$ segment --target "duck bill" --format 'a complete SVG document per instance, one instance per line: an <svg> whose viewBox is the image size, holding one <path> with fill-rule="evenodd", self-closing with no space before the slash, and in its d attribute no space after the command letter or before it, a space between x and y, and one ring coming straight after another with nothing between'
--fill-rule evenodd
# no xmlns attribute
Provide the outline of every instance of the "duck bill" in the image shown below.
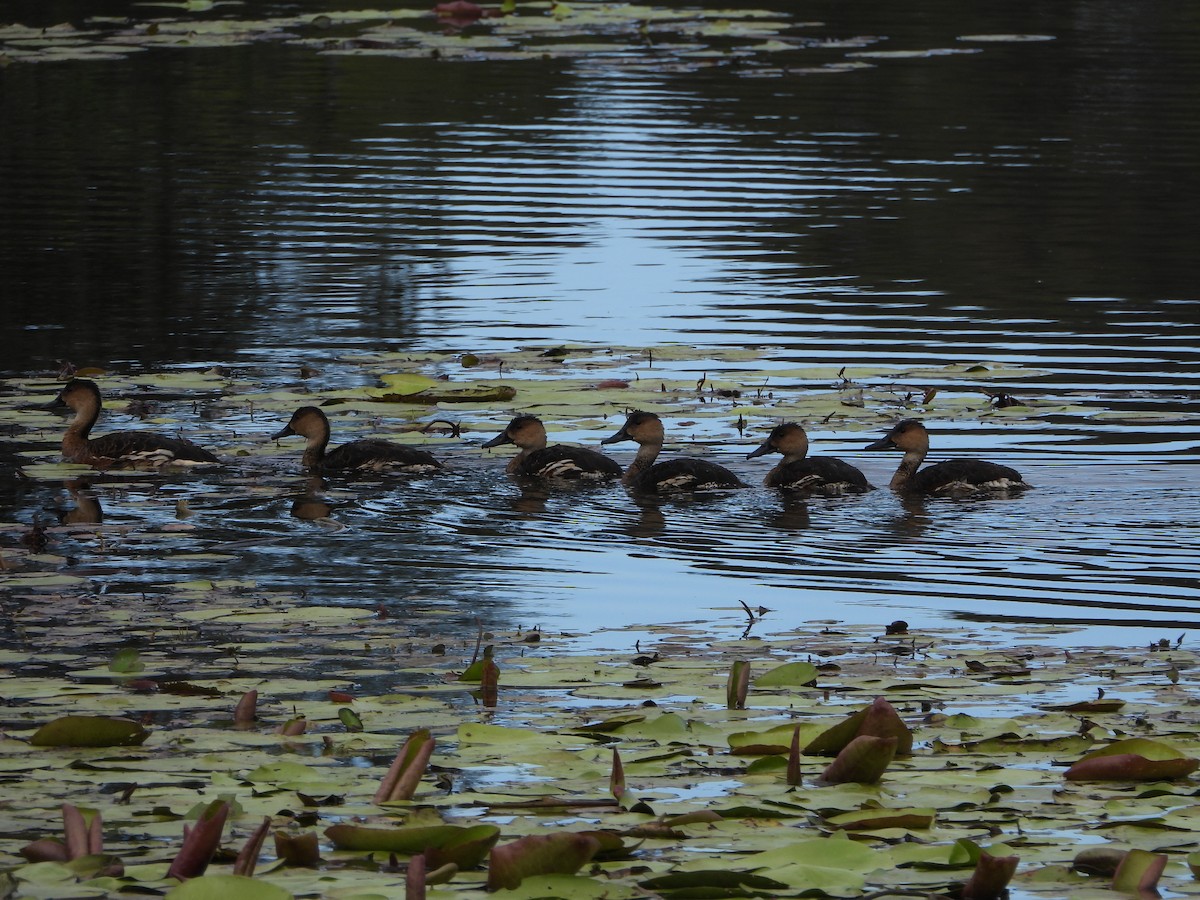
<svg viewBox="0 0 1200 900"><path fill-rule="evenodd" d="M769 439L747 455L746 459L751 459L771 453L774 449L771 445Z"/></svg>
<svg viewBox="0 0 1200 900"><path fill-rule="evenodd" d="M290 424L285 426L271 437L272 441L289 436L296 435Z"/></svg>
<svg viewBox="0 0 1200 900"><path fill-rule="evenodd" d="M511 443L513 442L507 432L502 432L497 435L483 444L482 445L483 448L489 448Z"/></svg>
<svg viewBox="0 0 1200 900"><path fill-rule="evenodd" d="M868 445L864 449L869 451L882 450L898 449L892 439L890 433Z"/></svg>
<svg viewBox="0 0 1200 900"><path fill-rule="evenodd" d="M55 399L45 404L36 407L43 410L59 410L68 408L68 405L65 401L61 392L55 397Z"/></svg>
<svg viewBox="0 0 1200 900"><path fill-rule="evenodd" d="M622 442L630 439L625 427L623 425L622 428L614 434L607 438L602 439L599 443L603 445Z"/></svg>

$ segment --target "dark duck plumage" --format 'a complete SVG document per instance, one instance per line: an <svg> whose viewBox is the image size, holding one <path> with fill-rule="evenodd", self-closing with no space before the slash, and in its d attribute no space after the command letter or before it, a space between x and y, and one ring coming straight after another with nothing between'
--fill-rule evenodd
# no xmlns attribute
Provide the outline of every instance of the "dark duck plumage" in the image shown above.
<svg viewBox="0 0 1200 900"><path fill-rule="evenodd" d="M967 494L1018 489L1029 486L1015 469L986 461L974 459L953 459L919 469L929 451L929 435L922 423L914 419L907 419L898 423L882 438L867 446L866 450L900 449L905 454L890 482L892 489L929 494Z"/></svg>
<svg viewBox="0 0 1200 900"><path fill-rule="evenodd" d="M72 379L60 392L49 408L71 408L75 414L62 439L62 455L67 461L85 464L98 468L152 468L220 463L216 456L188 440L147 432L115 432L96 438L88 437L103 407L98 386L90 380Z"/></svg>
<svg viewBox="0 0 1200 900"><path fill-rule="evenodd" d="M664 444L664 428L657 414L641 411L630 414L621 429L613 435L602 440L602 444L614 443L631 440L640 445L636 455L621 480L632 489L652 493L738 488L747 486L733 472L715 463L696 458L678 458L659 463L655 462Z"/></svg>
<svg viewBox="0 0 1200 900"><path fill-rule="evenodd" d="M547 446L547 433L541 420L531 414L514 417L503 431L481 446L489 448L511 443L517 446L520 451L507 463L506 470L509 474L578 480L597 480L619 478L623 472L620 465L600 452L585 448L563 445Z"/></svg>
<svg viewBox="0 0 1200 900"><path fill-rule="evenodd" d="M305 406L296 410L287 425L271 437L278 439L293 435L305 437L308 441L301 462L308 469L325 471L352 470L382 472L388 471L421 474L440 471L443 467L433 455L424 450L379 439L363 439L344 444L331 451L325 452L330 439L330 423L323 411L313 406Z"/></svg>
<svg viewBox="0 0 1200 900"><path fill-rule="evenodd" d="M841 460L830 457L807 457L809 442L804 428L794 423L785 423L774 428L762 445L747 455L748 459L776 452L783 454L783 459L765 475L763 482L765 486L791 490L830 494L865 492L874 489L859 469Z"/></svg>

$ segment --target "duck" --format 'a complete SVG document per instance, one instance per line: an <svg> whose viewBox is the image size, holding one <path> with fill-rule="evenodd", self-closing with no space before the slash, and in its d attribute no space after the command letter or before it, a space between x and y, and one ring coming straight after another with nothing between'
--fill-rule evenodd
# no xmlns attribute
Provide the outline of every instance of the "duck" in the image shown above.
<svg viewBox="0 0 1200 900"><path fill-rule="evenodd" d="M1025 488L1029 486L1015 469L987 461L975 459L956 459L940 462L923 469L919 469L929 450L929 435L924 425L917 419L906 419L896 424L885 436L867 446L867 450L898 449L904 451L904 456L889 484L894 490L930 494L943 494L958 495Z"/></svg>
<svg viewBox="0 0 1200 900"><path fill-rule="evenodd" d="M294 435L306 437L307 443L302 459L303 466L309 469L322 471L351 470L382 472L386 471L425 474L442 470L443 466L433 455L424 450L379 439L362 439L341 445L331 451L326 451L331 432L329 420L322 410L314 406L302 406L295 411L286 425L271 437L275 440Z"/></svg>
<svg viewBox="0 0 1200 900"><path fill-rule="evenodd" d="M763 443L747 455L747 460L775 452L783 454L782 460L765 475L763 482L764 486L792 490L811 491L833 495L845 493L860 493L874 489L861 471L848 463L832 457L807 457L809 443L804 427L795 423L785 423L775 427Z"/></svg>
<svg viewBox="0 0 1200 900"><path fill-rule="evenodd" d="M506 470L509 474L577 480L602 480L622 477L622 468L618 463L601 453L591 449L560 444L547 447L547 434L543 422L534 415L519 415L511 420L505 429L481 446L489 448L511 443L517 446L520 451L507 463Z"/></svg>
<svg viewBox="0 0 1200 900"><path fill-rule="evenodd" d="M186 466L220 464L219 459L214 454L186 439L142 431L130 431L110 433L97 438L89 437L102 409L101 393L95 382L85 379L71 379L47 407L53 409L70 408L75 414L62 439L62 455L65 460L104 469L113 468L157 468L165 466Z"/></svg>
<svg viewBox="0 0 1200 900"><path fill-rule="evenodd" d="M740 488L748 486L734 473L721 465L705 460L692 458L678 458L659 463L655 462L664 444L664 427L658 415L644 411L635 411L629 415L623 426L613 435L602 440L602 444L633 441L640 445L635 457L621 479L629 488L650 493Z"/></svg>

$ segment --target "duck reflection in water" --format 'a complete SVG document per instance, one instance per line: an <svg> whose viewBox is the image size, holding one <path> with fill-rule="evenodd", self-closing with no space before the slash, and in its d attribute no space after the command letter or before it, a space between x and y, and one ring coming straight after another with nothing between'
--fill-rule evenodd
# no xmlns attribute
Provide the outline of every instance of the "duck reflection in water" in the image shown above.
<svg viewBox="0 0 1200 900"><path fill-rule="evenodd" d="M60 524L68 525L73 524L98 524L103 522L103 509L98 496L92 488L89 481L82 479L72 479L64 482L64 487L68 492L71 499L75 504L74 508L58 512L58 517Z"/></svg>
<svg viewBox="0 0 1200 900"><path fill-rule="evenodd" d="M291 515L296 518L308 521L319 521L330 520L335 507L327 498L322 495L326 487L325 480L318 476L310 476L305 479L304 493L300 496L294 498L291 507Z"/></svg>

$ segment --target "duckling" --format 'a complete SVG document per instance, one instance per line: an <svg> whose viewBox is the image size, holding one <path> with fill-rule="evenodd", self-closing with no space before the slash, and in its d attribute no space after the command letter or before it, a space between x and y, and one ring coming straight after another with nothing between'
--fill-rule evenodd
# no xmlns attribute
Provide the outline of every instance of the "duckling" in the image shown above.
<svg viewBox="0 0 1200 900"><path fill-rule="evenodd" d="M1015 469L978 459L957 459L944 461L918 471L929 450L929 435L923 424L915 419L907 419L898 423L882 438L867 446L866 450L898 449L904 451L904 456L889 485L894 489L929 494L962 494L1025 488L1029 486Z"/></svg>
<svg viewBox="0 0 1200 900"><path fill-rule="evenodd" d="M654 463L664 444L664 430L661 420L655 413L636 411L629 415L621 429L613 435L602 440L602 445L630 440L639 444L638 452L621 480L631 488L649 493L737 488L746 486L733 472L720 465L702 459L688 458L673 459L662 463Z"/></svg>
<svg viewBox="0 0 1200 900"><path fill-rule="evenodd" d="M622 471L620 465L600 452L585 448L562 445L547 446L546 430L540 419L531 415L521 415L512 419L503 431L481 446L489 448L509 443L515 444L520 450L507 464L506 470L509 474L578 480L597 480L621 477Z"/></svg>
<svg viewBox="0 0 1200 900"><path fill-rule="evenodd" d="M313 406L305 406L296 410L287 425L271 437L277 439L293 435L306 437L307 443L302 459L302 465L309 469L326 471L333 470L387 471L423 474L442 470L442 464L427 451L378 439L357 440L340 446L327 453L326 448L330 439L330 426L328 418L321 409Z"/></svg>
<svg viewBox="0 0 1200 900"><path fill-rule="evenodd" d="M865 492L873 489L861 471L848 463L832 457L819 457L807 458L809 443L805 430L799 424L787 423L775 427L763 444L747 455L748 459L776 452L783 454L783 459L767 473L763 481L764 486L793 490L813 491L833 495L852 492Z"/></svg>
<svg viewBox="0 0 1200 900"><path fill-rule="evenodd" d="M99 417L102 404L99 388L92 380L74 379L65 385L48 408L69 408L76 412L62 439L62 456L68 461L86 464L97 468L150 467L213 464L221 462L216 456L188 440L146 432L115 432L91 440L88 435Z"/></svg>

